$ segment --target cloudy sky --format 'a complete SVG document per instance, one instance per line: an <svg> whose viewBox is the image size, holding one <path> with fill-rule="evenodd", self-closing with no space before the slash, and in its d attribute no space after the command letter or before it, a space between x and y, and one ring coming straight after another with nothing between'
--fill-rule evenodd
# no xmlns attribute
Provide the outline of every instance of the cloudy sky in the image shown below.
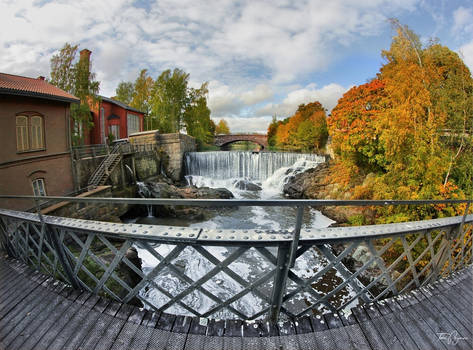
<svg viewBox="0 0 473 350"><path fill-rule="evenodd" d="M426 42L433 37L439 38L441 43L462 54L466 62L473 71L473 5L472 1L440 0L311 0L289 1L166 0L147 1L117 0L58 1L0 0L0 72L36 77L40 75L49 76L49 63L51 56L67 42L77 44L92 51L93 68L101 85L101 95L112 96L118 83L124 80L134 81L140 69L147 68L154 79L165 69L177 67L189 73L191 84L197 86L205 81L209 82L209 103L214 121L224 118L229 122L231 131L265 132L272 115L282 118L292 115L299 104L319 100L329 111L335 106L338 99L351 86L364 83L375 75L383 61L379 52L388 47L394 32L386 19L393 17L408 25Z"/></svg>

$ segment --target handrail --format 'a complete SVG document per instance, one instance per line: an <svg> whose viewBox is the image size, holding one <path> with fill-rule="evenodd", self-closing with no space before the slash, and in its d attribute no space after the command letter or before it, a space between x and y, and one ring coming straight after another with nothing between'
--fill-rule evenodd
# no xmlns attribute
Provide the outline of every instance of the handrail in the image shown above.
<svg viewBox="0 0 473 350"><path fill-rule="evenodd" d="M105 294L120 302L138 301L152 310L169 312L174 307L198 317L229 318L228 313L244 320L266 317L275 323L281 315L293 317L323 310L337 311L346 308L354 301L362 302L375 301L422 286L471 264L473 255L472 234L473 214L447 218L380 225L311 229L301 228L302 211L307 206L348 205L418 205L471 203L471 200L424 200L406 201L392 200L378 201L356 200L212 200L101 198L45 197L0 195L0 198L13 198L39 201L43 199L81 203L100 203L162 205L232 206L297 206L297 222L294 231L272 231L257 229L215 229L138 224L123 224L58 217L0 209L0 238L5 244L10 255L45 272L88 291ZM132 246L157 260L155 265L145 270L135 263L127 253ZM199 257L200 270L187 272L182 265L181 254ZM252 271L248 276L236 268L248 259L248 253L258 260L244 268ZM150 289L164 296L157 301L148 295ZM258 305L249 308L248 298ZM177 283L176 290L170 290L171 283ZM169 247L163 250L155 249L161 245ZM365 256L364 260L359 258L360 250ZM327 281L335 284L324 288ZM204 299L212 301L204 303L197 302Z"/></svg>
<svg viewBox="0 0 473 350"><path fill-rule="evenodd" d="M301 206L305 207L310 206L316 207L325 206L374 206L397 205L424 205L473 203L473 200L466 199L444 200L330 200L308 199L260 199L256 200L252 199L179 199L157 198L118 198L96 197L79 198L75 197L49 196L12 195L0 195L0 198L10 199L31 200L41 200L98 203L131 204L158 205L177 205L200 206L208 207L219 206L269 206L292 207Z"/></svg>

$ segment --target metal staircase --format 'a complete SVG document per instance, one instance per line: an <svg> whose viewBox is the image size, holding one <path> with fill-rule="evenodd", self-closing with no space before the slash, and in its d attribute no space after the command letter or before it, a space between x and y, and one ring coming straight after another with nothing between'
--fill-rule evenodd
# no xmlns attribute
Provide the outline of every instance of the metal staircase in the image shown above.
<svg viewBox="0 0 473 350"><path fill-rule="evenodd" d="M101 163L94 172L90 178L88 182L88 187L94 187L104 185L109 177L111 173L121 160L122 156L120 152L120 145L116 145L110 152L108 155Z"/></svg>

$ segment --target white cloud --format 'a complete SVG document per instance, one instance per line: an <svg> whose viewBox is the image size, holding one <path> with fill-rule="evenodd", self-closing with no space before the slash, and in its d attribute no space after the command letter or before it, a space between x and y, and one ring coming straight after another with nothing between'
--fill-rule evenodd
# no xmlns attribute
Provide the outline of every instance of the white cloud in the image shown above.
<svg viewBox="0 0 473 350"><path fill-rule="evenodd" d="M464 45L459 49L461 56L463 60L473 74L473 39L472 41Z"/></svg>
<svg viewBox="0 0 473 350"><path fill-rule="evenodd" d="M281 103L270 103L261 108L257 112L258 115L274 115L286 117L290 116L296 112L298 106L303 103L306 104L310 102L319 101L329 112L334 108L338 101L338 100L348 89L340 85L332 83L317 89L315 84L309 84L304 88L292 91L284 99Z"/></svg>
<svg viewBox="0 0 473 350"><path fill-rule="evenodd" d="M242 117L232 116L234 117L216 118L213 121L217 124L221 119L225 119L229 126L230 132L235 133L243 132L246 133L266 133L269 124L273 118L268 116L264 117Z"/></svg>
<svg viewBox="0 0 473 350"><path fill-rule="evenodd" d="M209 105L213 118L226 118L232 130L265 132L272 115L291 116L300 104L318 100L330 111L346 88L334 83L319 87L314 84L306 85L313 73L325 71L336 58L339 49L349 47L356 41L367 40L379 34L388 26L385 18L415 10L419 0L372 0L355 2L350 0L309 0L296 2L287 0L264 1L260 0L210 0L206 1L184 0L149 0L142 9L134 0L75 1L65 0L39 3L31 0L0 1L0 71L30 76L49 75L49 58L67 41L92 50L93 67L101 84L101 95L112 96L118 83L123 80L134 80L140 69L145 68L154 79L165 69L177 67L190 73L193 84L209 80ZM464 20L460 12L457 16L459 23Z"/></svg>
<svg viewBox="0 0 473 350"><path fill-rule="evenodd" d="M247 105L251 105L259 103L264 101L272 97L273 96L273 92L272 88L268 85L264 84L258 84L254 89L254 90L246 92L241 95L241 100Z"/></svg>
<svg viewBox="0 0 473 350"><path fill-rule="evenodd" d="M162 0L148 3L149 9L137 8L133 0L83 1L68 1L39 3L27 0L0 2L0 33L10 33L0 36L0 52L9 52L1 54L0 70L21 73L27 70L24 65L35 65L40 51L51 53L68 41L86 46L94 52L94 58L104 60L96 64L98 76L110 80L110 72L114 70L118 78L126 76L125 71L136 65L144 66L156 74L166 68L177 66L192 74L192 78L202 80L219 79L227 84L246 77L259 79L254 86L261 82L260 74L267 74L262 80L274 83L289 83L308 73L325 69L330 64L336 45L348 45L354 37L363 37L375 35L386 26L385 18L401 11L412 11L417 0L392 1L380 0L357 2L346 0L314 0L301 2L281 1L270 2L249 0L236 1L226 0L210 0L205 2ZM11 57L13 45L24 45L23 58ZM106 88L105 95L113 93L109 83L102 83ZM36 69L48 70L47 60ZM110 54L114 45L119 47L115 55ZM35 53L34 57L26 59L29 53ZM129 52L123 52L121 48L127 48Z"/></svg>
<svg viewBox="0 0 473 350"><path fill-rule="evenodd" d="M466 8L462 6L456 9L453 13L453 17L454 23L452 30L459 33L468 33L473 32L473 8Z"/></svg>

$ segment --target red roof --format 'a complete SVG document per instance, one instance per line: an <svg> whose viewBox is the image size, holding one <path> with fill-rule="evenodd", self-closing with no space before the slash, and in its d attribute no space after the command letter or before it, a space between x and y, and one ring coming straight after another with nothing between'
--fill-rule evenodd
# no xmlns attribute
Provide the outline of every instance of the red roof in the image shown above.
<svg viewBox="0 0 473 350"><path fill-rule="evenodd" d="M4 93L16 95L22 95L63 101L66 102L79 102L78 98L50 84L44 80L44 77L32 78L8 74L4 73L0 73L0 93Z"/></svg>

